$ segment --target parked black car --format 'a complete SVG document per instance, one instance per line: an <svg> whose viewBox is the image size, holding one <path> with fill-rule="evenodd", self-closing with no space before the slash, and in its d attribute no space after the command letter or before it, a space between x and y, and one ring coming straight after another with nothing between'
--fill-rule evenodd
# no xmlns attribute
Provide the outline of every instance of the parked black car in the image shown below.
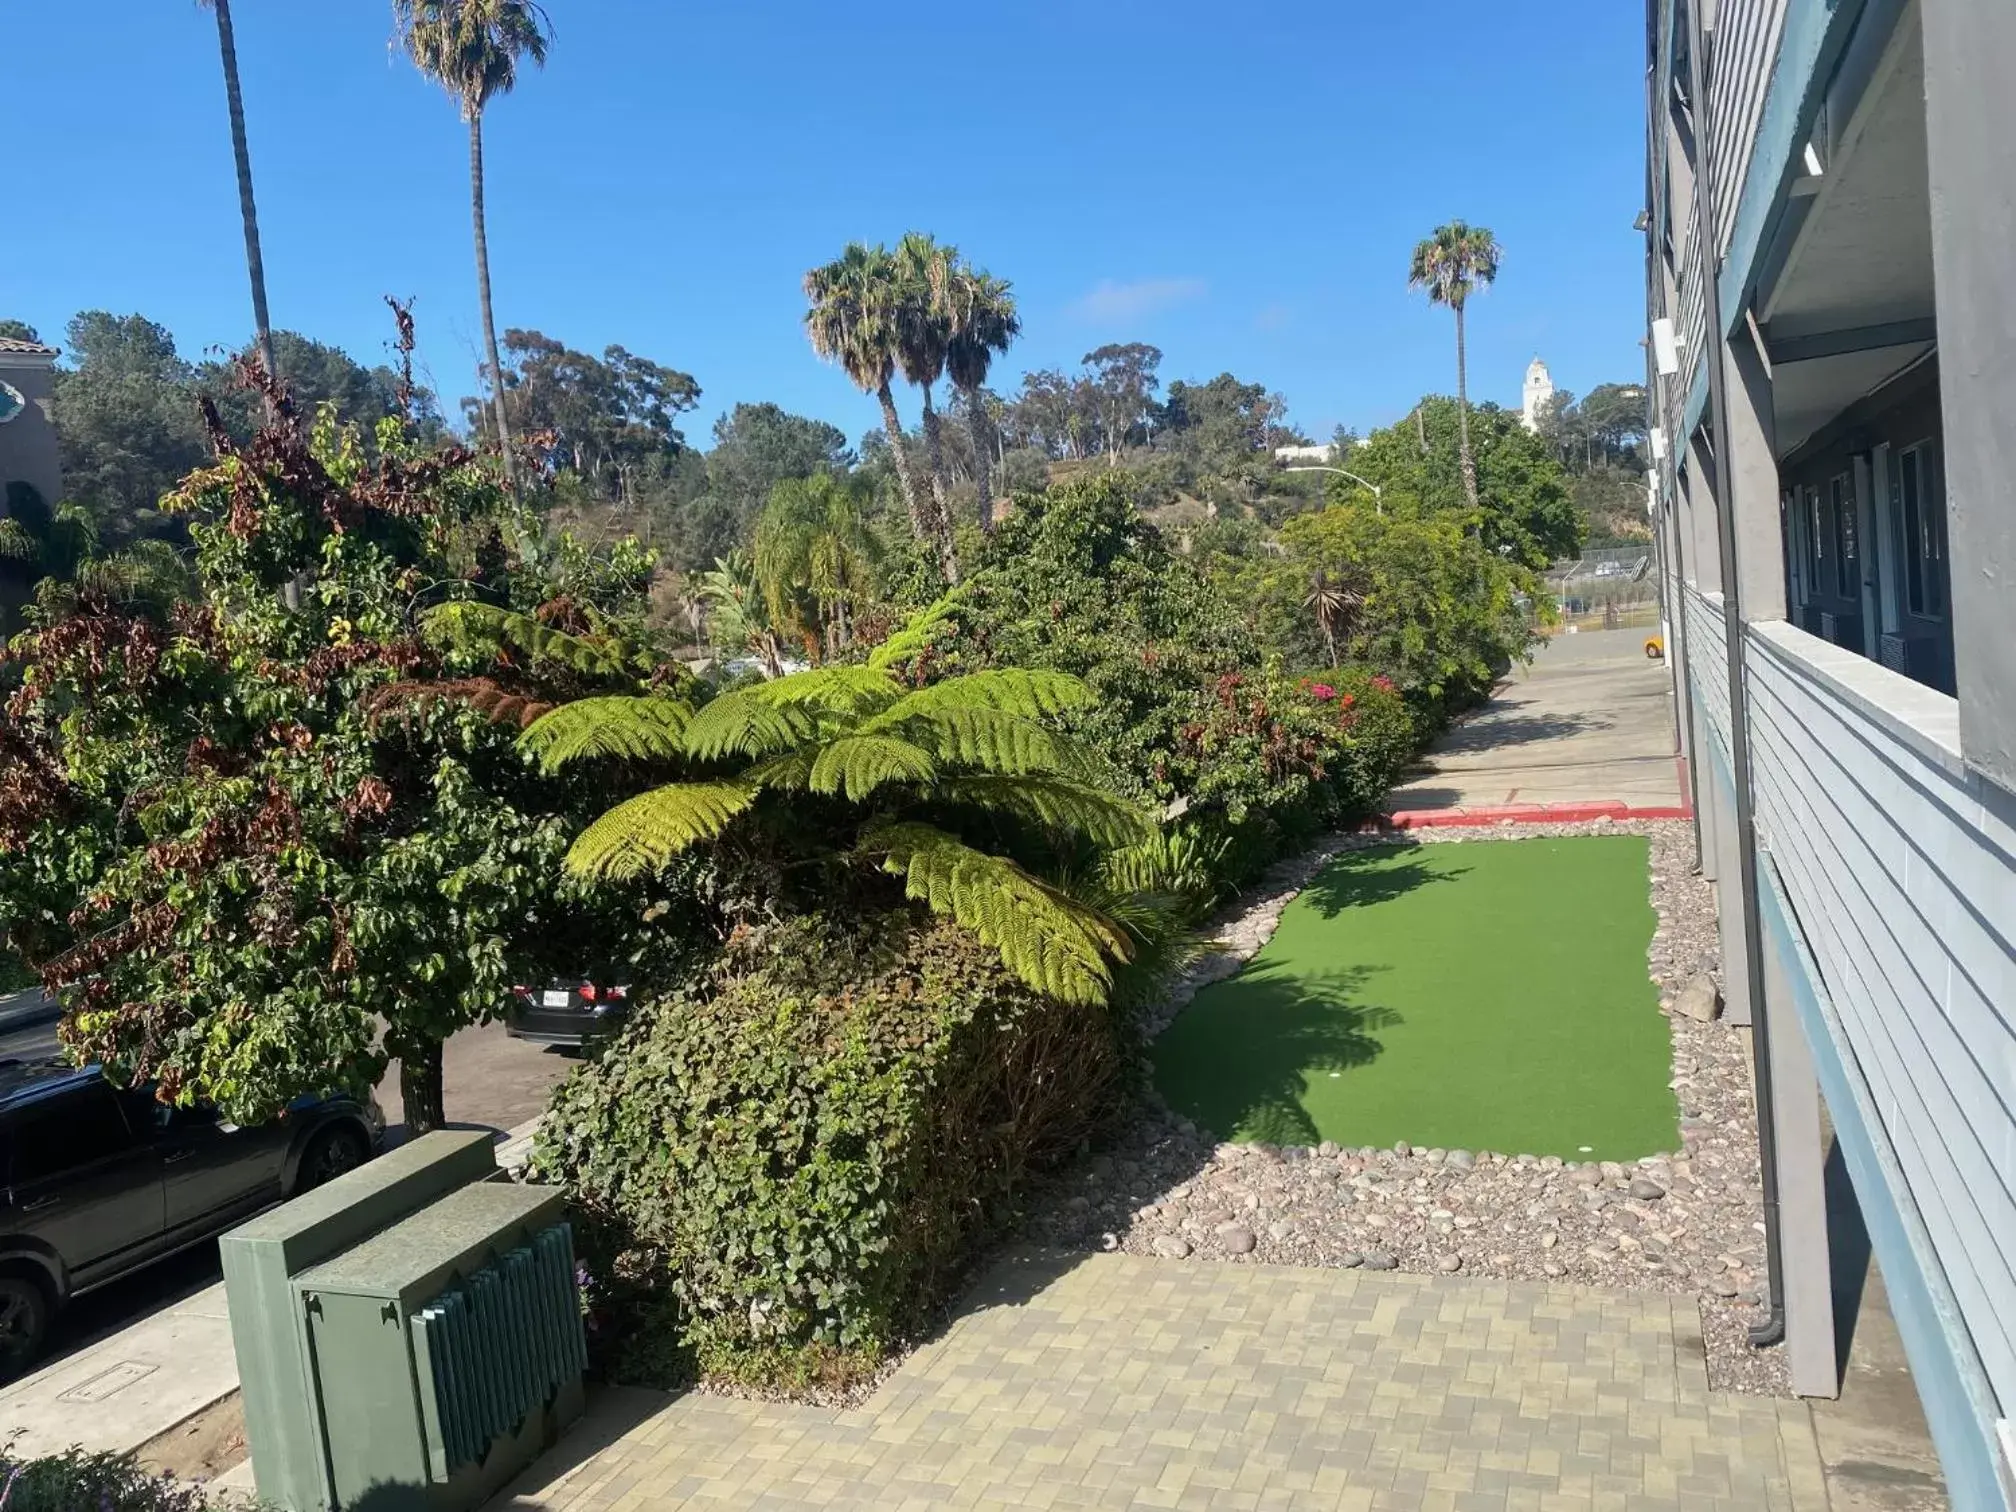
<svg viewBox="0 0 2016 1512"><path fill-rule="evenodd" d="M0 1061L0 1381L16 1374L36 1358L60 1309L71 1299L229 1228L265 1208L342 1174L369 1159L381 1142L385 1123L374 1101L341 1096L299 1099L272 1123L246 1129L229 1124L214 1109L165 1107L144 1091L115 1090L95 1068L76 1069L53 1062Z"/></svg>
<svg viewBox="0 0 2016 1512"><path fill-rule="evenodd" d="M628 988L621 986L603 987L586 980L559 980L543 988L515 986L506 1014L507 1034L529 1042L569 1050L579 1050L591 1039L608 1034L620 1025L628 1006Z"/></svg>

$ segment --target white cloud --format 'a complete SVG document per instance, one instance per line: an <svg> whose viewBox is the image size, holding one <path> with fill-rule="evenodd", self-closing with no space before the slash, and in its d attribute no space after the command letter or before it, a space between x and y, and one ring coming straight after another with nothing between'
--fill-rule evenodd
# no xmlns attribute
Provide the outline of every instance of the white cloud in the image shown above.
<svg viewBox="0 0 2016 1512"><path fill-rule="evenodd" d="M1155 311L1201 298L1208 290L1204 279L1192 277L1142 279L1124 282L1108 279L1101 280L1093 289L1072 304L1071 313L1083 322L1106 325L1133 320Z"/></svg>

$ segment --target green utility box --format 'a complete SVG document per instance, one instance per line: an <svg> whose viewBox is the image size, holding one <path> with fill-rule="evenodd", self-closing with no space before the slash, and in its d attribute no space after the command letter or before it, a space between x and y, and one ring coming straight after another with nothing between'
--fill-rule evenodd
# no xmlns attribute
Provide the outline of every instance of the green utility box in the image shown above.
<svg viewBox="0 0 2016 1512"><path fill-rule="evenodd" d="M436 1132L240 1227L222 1241L225 1281L259 1496L290 1512L455 1512L474 1508L522 1468L580 1411L585 1350L571 1244L559 1193L498 1180L490 1140L481 1133Z"/></svg>

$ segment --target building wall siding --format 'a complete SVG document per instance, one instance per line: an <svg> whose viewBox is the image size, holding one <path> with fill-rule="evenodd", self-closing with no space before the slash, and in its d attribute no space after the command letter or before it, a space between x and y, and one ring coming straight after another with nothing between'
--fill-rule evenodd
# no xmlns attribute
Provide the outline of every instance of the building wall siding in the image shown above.
<svg viewBox="0 0 2016 1512"><path fill-rule="evenodd" d="M1723 0L1715 6L1709 92L1711 103L1710 138L1714 160L1718 206L1717 260L1729 247L1764 112L1788 0Z"/></svg>

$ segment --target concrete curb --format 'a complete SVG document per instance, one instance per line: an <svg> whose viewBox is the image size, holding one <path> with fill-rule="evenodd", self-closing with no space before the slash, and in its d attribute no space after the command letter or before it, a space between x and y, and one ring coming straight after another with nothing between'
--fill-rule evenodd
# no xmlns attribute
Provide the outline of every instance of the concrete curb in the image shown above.
<svg viewBox="0 0 2016 1512"><path fill-rule="evenodd" d="M1604 802L1562 803L1400 810L1362 827L1366 833L1440 827L1476 827L1502 824L1591 822L1598 820L1660 820L1693 818L1691 807L1684 805L1633 806L1618 801Z"/></svg>

